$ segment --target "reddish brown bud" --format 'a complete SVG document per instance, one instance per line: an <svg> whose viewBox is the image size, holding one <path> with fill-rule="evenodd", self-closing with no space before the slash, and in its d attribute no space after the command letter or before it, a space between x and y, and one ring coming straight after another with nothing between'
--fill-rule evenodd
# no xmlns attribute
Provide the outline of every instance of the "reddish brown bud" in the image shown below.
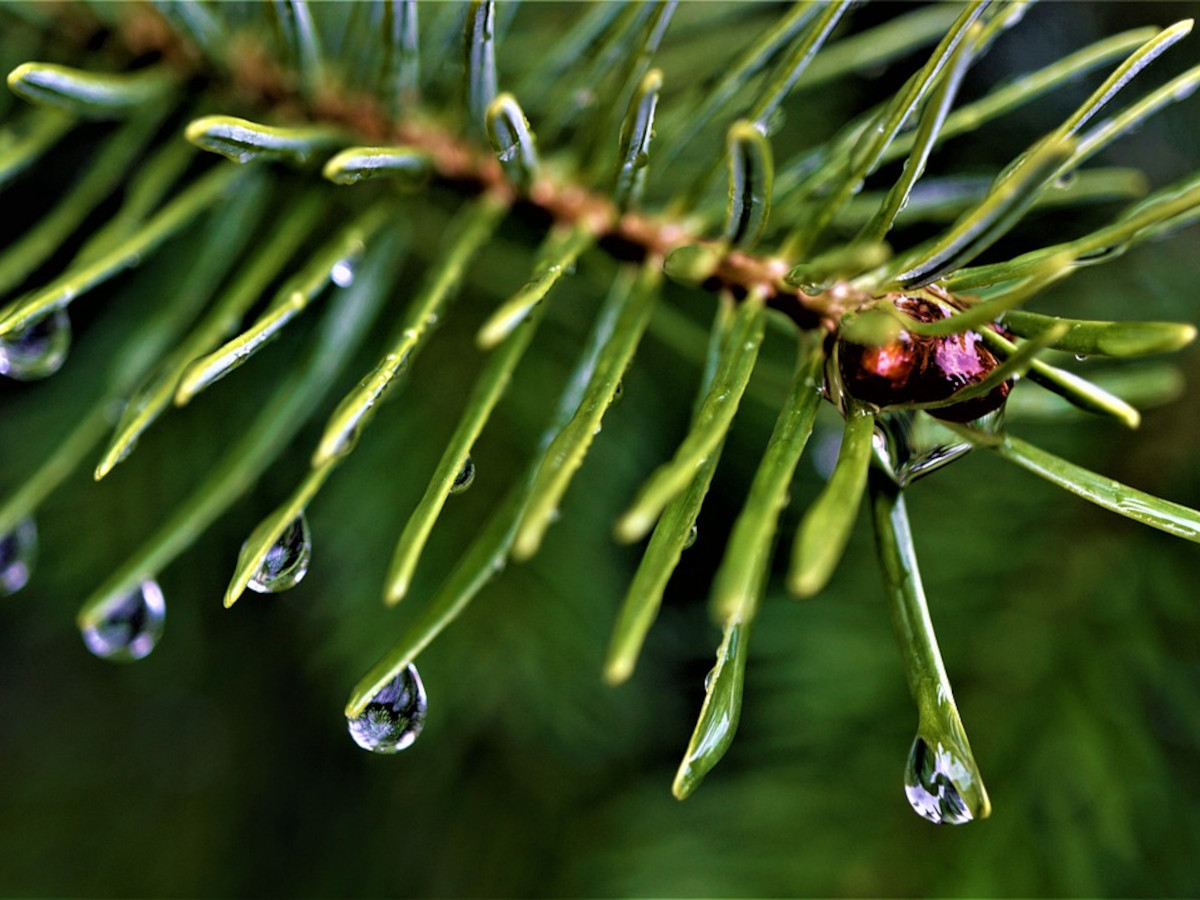
<svg viewBox="0 0 1200 900"><path fill-rule="evenodd" d="M839 368L845 390L856 399L884 408L900 405L940 402L950 398L958 391L983 381L1000 362L984 345L980 336L970 331L950 336L926 337L903 329L894 340L880 345L861 345L839 338L838 345ZM966 422L987 414L1003 406L1011 385L1006 380L987 394L960 403L928 410L931 415L951 421ZM940 320L950 314L941 304L919 297L902 296L892 298L893 306L915 321L926 323Z"/></svg>

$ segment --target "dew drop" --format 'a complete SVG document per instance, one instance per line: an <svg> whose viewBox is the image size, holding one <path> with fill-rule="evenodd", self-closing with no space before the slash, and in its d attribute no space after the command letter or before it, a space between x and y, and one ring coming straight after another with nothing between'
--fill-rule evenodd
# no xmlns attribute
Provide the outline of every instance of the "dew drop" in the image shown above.
<svg viewBox="0 0 1200 900"><path fill-rule="evenodd" d="M465 492L473 484L476 474L476 468L472 458L468 456L460 469L451 485L450 490L450 494L459 494Z"/></svg>
<svg viewBox="0 0 1200 900"><path fill-rule="evenodd" d="M716 672L716 668L715 666L706 673L704 680L704 689L706 693L711 692Z"/></svg>
<svg viewBox="0 0 1200 900"><path fill-rule="evenodd" d="M1057 189L1068 189L1074 185L1078 179L1078 171L1072 171L1055 179L1052 186Z"/></svg>
<svg viewBox="0 0 1200 900"><path fill-rule="evenodd" d="M248 583L249 588L259 593L278 593L291 588L298 584L306 575L311 557L311 533L305 516L302 512L286 528L268 551L261 566Z"/></svg>
<svg viewBox="0 0 1200 900"><path fill-rule="evenodd" d="M65 361L71 341L70 321L65 310L60 309L39 319L19 332L0 338L0 373L16 380L35 380L47 377L58 371Z"/></svg>
<svg viewBox="0 0 1200 900"><path fill-rule="evenodd" d="M686 537L682 545L682 549L687 549L691 547L695 544L698 534L698 528L694 523L690 528Z"/></svg>
<svg viewBox="0 0 1200 900"><path fill-rule="evenodd" d="M619 380L614 389L612 397L610 401L610 408L618 405L622 400L624 396L624 391L623 380Z"/></svg>
<svg viewBox="0 0 1200 900"><path fill-rule="evenodd" d="M1085 362L1089 357L1085 354L1081 353L1077 353L1073 355L1077 362Z"/></svg>
<svg viewBox="0 0 1200 900"><path fill-rule="evenodd" d="M903 487L960 458L971 450L972 445L958 437L934 418L912 411L888 411L878 417L873 442L875 460L891 475L898 485ZM1003 409L998 409L970 423L979 430L993 434L1003 422Z"/></svg>
<svg viewBox="0 0 1200 900"><path fill-rule="evenodd" d="M147 579L112 606L99 624L86 626L82 631L82 637L89 650L98 657L108 660L126 662L142 659L153 650L162 634L165 616L165 605L161 589L154 579Z"/></svg>
<svg viewBox="0 0 1200 900"><path fill-rule="evenodd" d="M918 735L912 746L905 770L905 792L911 806L919 815L936 824L962 824L973 820L974 815L960 795L958 784L969 785L973 776L966 766L956 755L939 743L935 751Z"/></svg>
<svg viewBox="0 0 1200 900"><path fill-rule="evenodd" d="M332 267L330 271L330 279L339 287L348 287L353 283L355 276L355 269L352 260L348 258L337 261Z"/></svg>
<svg viewBox="0 0 1200 900"><path fill-rule="evenodd" d="M360 714L347 720L349 733L359 746L376 753L393 754L408 748L418 737L424 725L427 709L427 697L416 667L410 663L400 674L375 694Z"/></svg>
<svg viewBox="0 0 1200 900"><path fill-rule="evenodd" d="M0 595L8 595L16 592L26 585L31 575L37 548L37 532L35 523L31 518L27 518L16 525L14 529L0 537Z"/></svg>

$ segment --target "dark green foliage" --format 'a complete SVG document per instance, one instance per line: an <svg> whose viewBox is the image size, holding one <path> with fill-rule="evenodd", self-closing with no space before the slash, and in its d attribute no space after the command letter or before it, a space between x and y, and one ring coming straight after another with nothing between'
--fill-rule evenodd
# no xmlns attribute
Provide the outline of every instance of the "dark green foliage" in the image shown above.
<svg viewBox="0 0 1200 900"><path fill-rule="evenodd" d="M1200 712L1194 572L1200 529L1194 351L1198 233L1196 56L1184 5L639 4L179 2L0 5L0 60L13 91L0 104L0 367L28 382L0 378L0 535L35 513L40 546L31 582L0 604L0 894L361 896L1194 895ZM932 402L910 391L889 404L854 397L836 349L850 341L879 368L915 347L986 347L992 373ZM161 647L133 666L90 658L72 625L94 626L147 576L159 580L169 608ZM345 727L417 655L430 706L421 740L395 758L363 753ZM936 830L908 809L901 780L914 733L927 765L943 741L963 766L940 782L982 823ZM271 551L304 515L313 535L309 574L286 595L248 594ZM70 354L22 373L20 363L69 314ZM957 415L1019 374L1004 422ZM917 322L905 293L940 311Z"/></svg>

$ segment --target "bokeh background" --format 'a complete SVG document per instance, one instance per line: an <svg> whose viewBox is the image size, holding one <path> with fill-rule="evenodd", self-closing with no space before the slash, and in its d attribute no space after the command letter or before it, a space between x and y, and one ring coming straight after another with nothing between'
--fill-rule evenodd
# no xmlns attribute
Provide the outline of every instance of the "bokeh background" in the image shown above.
<svg viewBox="0 0 1200 900"><path fill-rule="evenodd" d="M741 726L732 750L690 801L674 801L668 787L692 727L719 634L706 614L707 586L768 434L780 395L769 371L787 368L787 338L773 334L684 561L632 681L614 689L601 682L602 653L639 551L610 541L611 524L641 481L681 437L698 372L696 358L654 325L539 557L506 570L419 660L431 703L427 729L413 748L394 758L363 753L348 737L341 711L350 687L411 620L521 468L587 329L612 263L591 256L559 300L476 453L477 483L449 504L406 603L387 612L378 596L395 537L421 492L473 377L471 336L488 310L528 272L535 234L519 222L505 227L407 383L309 510L314 542L312 570L296 590L222 609L220 599L243 537L299 480L328 408L376 356L369 347L279 463L160 579L169 605L166 636L148 660L122 667L89 656L72 624L76 605L164 520L254 415L311 335L309 321L255 359L253 375L227 379L145 437L133 458L98 486L81 470L43 506L39 565L30 587L0 601L0 894L7 896L1188 896L1200 893L1200 605L1195 584L1200 548L1102 512L980 452L913 487L908 502L942 651L995 808L991 819L959 828L931 826L909 811L900 780L915 721L863 519L830 589L804 604L788 599L774 579L751 649ZM17 485L96 398L97 380L122 333L171 292L187 239L169 246L81 310L74 352L60 376L38 384L0 384L0 490ZM1189 385L1182 397L1146 410L1140 433L1086 417L1011 422L1021 436L1118 479L1189 505L1200 506L1200 353L1193 347L1171 358ZM1200 320L1200 231L1194 228L1057 285L1034 308L1083 317ZM965 97L1127 26L1170 23L1200 11L1197 3L1042 3L969 75ZM1193 97L1113 147L1102 163L1140 166L1157 187L1200 166L1200 98ZM938 158L943 171L991 171L1073 110L1095 79L952 145ZM791 102L782 140L820 139L905 73L904 64ZM689 57L732 41L685 3L663 63L668 85L685 82ZM1115 214L1115 206L1033 217L996 254L1046 244ZM815 463L839 432L834 416L820 420L783 526L788 536L820 481ZM3 234L12 236L36 204L46 171L3 199ZM551 34L579 10L535 3L517 13ZM1200 60L1195 36L1158 63L1149 85ZM711 299L673 291L667 301L696 324L711 317ZM775 6L725 17L728 34L759 27ZM895 3L854 12L857 25L897 15ZM405 283L418 281L420 258L407 264Z"/></svg>

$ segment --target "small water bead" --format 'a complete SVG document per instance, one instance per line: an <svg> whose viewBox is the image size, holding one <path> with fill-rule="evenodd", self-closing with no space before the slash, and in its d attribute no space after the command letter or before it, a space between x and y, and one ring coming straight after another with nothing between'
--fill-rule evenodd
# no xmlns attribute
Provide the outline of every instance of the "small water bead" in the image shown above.
<svg viewBox="0 0 1200 900"><path fill-rule="evenodd" d="M37 547L37 530L33 519L25 518L12 531L0 536L0 596L14 593L26 585L32 573Z"/></svg>
<svg viewBox="0 0 1200 900"><path fill-rule="evenodd" d="M339 287L348 287L353 283L355 276L355 269L352 261L348 259L343 259L335 263L331 269L330 276L331 280Z"/></svg>
<svg viewBox="0 0 1200 900"><path fill-rule="evenodd" d="M42 379L56 373L65 362L71 342L71 330L69 317L65 311L60 309L43 317L19 332L0 338L0 374L22 381Z"/></svg>
<svg viewBox="0 0 1200 900"><path fill-rule="evenodd" d="M698 536L698 528L694 523L690 528L686 537L682 545L682 549L688 549L694 545Z"/></svg>
<svg viewBox="0 0 1200 900"><path fill-rule="evenodd" d="M427 697L417 669L410 662L400 674L375 694L360 714L347 720L349 733L360 747L380 754L393 754L410 747L419 735L424 725L427 711Z"/></svg>
<svg viewBox="0 0 1200 900"><path fill-rule="evenodd" d="M165 604L161 589L154 579L147 579L111 606L101 622L85 627L82 631L83 640L90 651L102 659L121 662L136 661L145 657L154 649L163 631L165 616Z"/></svg>
<svg viewBox="0 0 1200 900"><path fill-rule="evenodd" d="M940 743L934 751L921 737L917 737L912 746L905 771L905 792L912 808L924 818L936 824L963 824L974 819L974 813L963 800L958 785L969 786L973 780L972 773L958 757Z"/></svg>
<svg viewBox="0 0 1200 900"><path fill-rule="evenodd" d="M902 487L957 459L971 450L971 444L957 438L931 418L911 411L894 411L878 417L873 438L873 448L876 461L891 474L898 485Z"/></svg>
<svg viewBox="0 0 1200 900"><path fill-rule="evenodd" d="M311 535L306 516L302 513L290 523L267 553L259 569L247 584L249 588L259 593L278 593L291 588L298 584L307 573L311 557Z"/></svg>
<svg viewBox="0 0 1200 900"><path fill-rule="evenodd" d="M459 494L464 492L471 487L475 479L476 473L476 468L472 458L468 456L460 469L451 485L450 490L450 494Z"/></svg>

